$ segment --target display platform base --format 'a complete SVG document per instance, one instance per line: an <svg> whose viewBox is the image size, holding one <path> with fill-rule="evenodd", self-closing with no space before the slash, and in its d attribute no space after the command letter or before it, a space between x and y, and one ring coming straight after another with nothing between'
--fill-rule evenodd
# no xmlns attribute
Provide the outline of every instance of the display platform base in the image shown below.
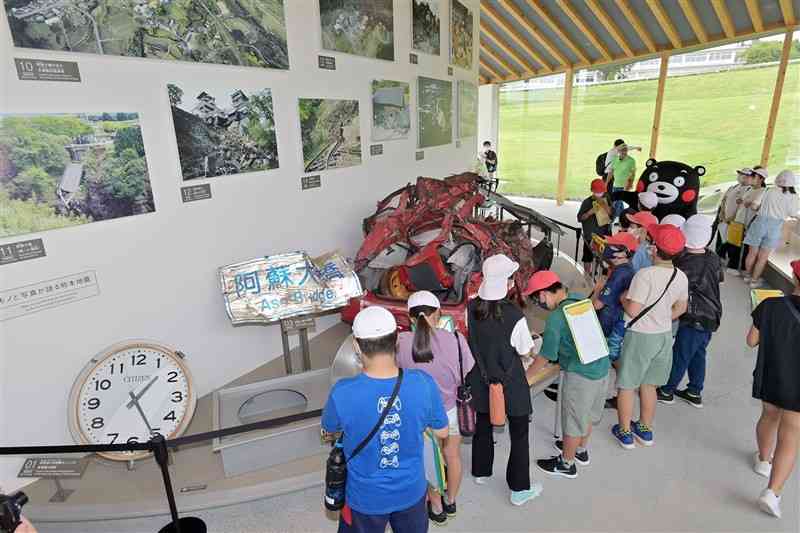
<svg viewBox="0 0 800 533"><path fill-rule="evenodd" d="M207 529L206 525L201 519L194 517L179 518L180 533L206 533ZM178 530L172 522L160 530L159 533L177 533Z"/></svg>

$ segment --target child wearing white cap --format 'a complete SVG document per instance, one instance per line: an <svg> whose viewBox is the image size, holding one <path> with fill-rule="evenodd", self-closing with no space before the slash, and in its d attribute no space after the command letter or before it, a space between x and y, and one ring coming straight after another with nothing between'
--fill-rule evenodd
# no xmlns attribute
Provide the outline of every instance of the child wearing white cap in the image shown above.
<svg viewBox="0 0 800 533"><path fill-rule="evenodd" d="M727 258L729 254L728 233L729 225L734 222L739 208L739 202L745 193L749 191L753 170L750 168L743 168L736 171L737 177L737 183L729 188L723 196L718 212L718 229L719 233L717 245L717 252L721 258Z"/></svg>
<svg viewBox="0 0 800 533"><path fill-rule="evenodd" d="M375 306L360 310L353 323L354 347L363 364L363 374L339 380L331 390L322 415L321 425L325 432L343 432L342 446L348 461L348 477L346 487L346 504L340 515L339 532L383 532L390 521L395 531L427 531L428 517L426 506L427 485L424 471L423 432L429 427L439 439L448 437L448 421L436 382L427 374L419 370L402 371L395 363L395 349L397 341L397 324L392 314L384 308ZM397 383L400 388L381 428L356 456L352 456L355 449L377 424L384 409L388 404Z"/></svg>
<svg viewBox="0 0 800 533"><path fill-rule="evenodd" d="M462 470L460 453L461 437L459 429L456 404L457 390L475 364L471 350L464 336L438 327L441 316L441 305L439 299L430 291L417 291L410 296L407 303L409 315L415 331L400 333L398 341L397 362L400 367L406 369L418 369L427 372L437 384L449 421L449 434L443 443L443 453L447 467L447 493L444 501L431 491L429 493L431 520L438 524L446 523L447 516L456 515L456 501L462 478Z"/></svg>
<svg viewBox="0 0 800 533"><path fill-rule="evenodd" d="M722 309L719 284L723 281L723 271L720 258L706 247L712 237L713 218L700 214L689 217L682 229L686 239L686 252L674 259L674 265L686 274L689 282L689 301L687 311L680 317L679 325L673 348L672 366L668 382L657 390L658 402L665 404L673 404L675 395L698 409L703 407L701 394L704 386L706 363L706 351L714 331L718 329L721 321ZM688 371L689 380L686 388L681 390L676 389Z"/></svg>
<svg viewBox="0 0 800 533"><path fill-rule="evenodd" d="M503 383L511 449L506 472L506 480L511 491L510 499L513 505L521 505L537 497L541 491L541 484L530 484L529 429L532 406L529 386L521 356L529 356L534 344L527 322L521 310L506 297L514 282L512 276L520 266L503 254L487 257L482 266L483 280L479 288L478 297L469 303L467 312L469 343L477 364L470 373L468 381L471 387L476 415L476 430L472 444L472 474L477 484L485 484L493 472L494 452L494 436L489 414L489 383Z"/></svg>
<svg viewBox="0 0 800 533"><path fill-rule="evenodd" d="M790 216L796 216L800 207L796 190L796 177L791 170L786 169L779 173L775 181L775 186L768 189L764 192L758 214L745 236L744 243L750 247L746 260L746 273L745 280L751 280L750 284L752 288L757 288L760 284L760 278L771 253L782 244L782 229L785 219Z"/></svg>

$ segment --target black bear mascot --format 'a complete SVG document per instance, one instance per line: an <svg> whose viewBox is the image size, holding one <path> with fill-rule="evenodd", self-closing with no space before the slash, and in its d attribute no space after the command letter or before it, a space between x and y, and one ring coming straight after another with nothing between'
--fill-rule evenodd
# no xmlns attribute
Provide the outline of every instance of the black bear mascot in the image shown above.
<svg viewBox="0 0 800 533"><path fill-rule="evenodd" d="M650 158L646 163L646 167L640 176L636 187L635 192L618 192L613 195L613 200L622 200L634 207L638 205L638 193L647 191L655 193L658 198L658 204L651 212L660 220L670 214L677 214L687 218L697 213L697 206L700 188L700 177L704 175L706 171L705 167L701 166L692 167L682 162L670 161L658 161Z"/></svg>

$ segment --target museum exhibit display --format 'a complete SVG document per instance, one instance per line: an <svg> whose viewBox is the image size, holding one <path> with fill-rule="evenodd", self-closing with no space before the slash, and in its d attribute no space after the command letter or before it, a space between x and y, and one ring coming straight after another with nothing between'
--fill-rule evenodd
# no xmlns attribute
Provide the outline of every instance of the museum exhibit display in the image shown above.
<svg viewBox="0 0 800 533"><path fill-rule="evenodd" d="M450 0L450 60L453 65L466 69L471 69L473 64L474 32L473 12L465 4L458 0Z"/></svg>
<svg viewBox="0 0 800 533"><path fill-rule="evenodd" d="M424 53L435 55L440 55L441 45L441 2L444 0L412 0L412 49Z"/></svg>
<svg viewBox="0 0 800 533"><path fill-rule="evenodd" d="M322 37L322 47L326 50L334 51L392 61L395 56L394 33L394 9L392 0L319 0L320 17Z"/></svg>
<svg viewBox="0 0 800 533"><path fill-rule="evenodd" d="M359 114L359 102L355 100L345 100L300 98L298 103L302 142L302 150L305 173L360 165L362 160L362 153Z"/></svg>
<svg viewBox="0 0 800 533"><path fill-rule="evenodd" d="M39 114L0 114L0 212L0 238L155 212L155 206L138 113L126 112Z"/></svg>
<svg viewBox="0 0 800 533"><path fill-rule="evenodd" d="M410 96L410 83L387 80L374 80L371 85L372 107L372 142L407 138L411 125Z"/></svg>
<svg viewBox="0 0 800 533"><path fill-rule="evenodd" d="M452 82L420 76L417 79L418 147L423 148L448 144L452 143L453 131L453 95Z"/></svg>
<svg viewBox="0 0 800 533"><path fill-rule="evenodd" d="M169 84L167 88L182 174L184 180L253 172L277 168L279 164L272 93L270 89L250 91L232 87L223 87L217 85L185 83L179 84Z"/></svg>
<svg viewBox="0 0 800 533"><path fill-rule="evenodd" d="M460 79L457 84L458 98L457 104L458 110L458 137L461 138L475 137L477 133L478 113L478 90L477 86L469 82Z"/></svg>
<svg viewBox="0 0 800 533"><path fill-rule="evenodd" d="M283 0L225 0L213 2L208 0L192 0L161 2L134 1L130 2L67 0L4 0L14 46L47 50L210 63L281 69L289 69L285 16Z"/></svg>

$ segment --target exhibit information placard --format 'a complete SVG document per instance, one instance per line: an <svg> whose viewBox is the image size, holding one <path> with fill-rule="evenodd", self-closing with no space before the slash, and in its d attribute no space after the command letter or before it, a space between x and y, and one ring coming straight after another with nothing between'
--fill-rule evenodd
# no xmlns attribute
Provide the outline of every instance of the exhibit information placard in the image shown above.
<svg viewBox="0 0 800 533"><path fill-rule="evenodd" d="M81 478L83 475L89 463L89 456L81 458L37 457L26 459L24 464L17 477L20 478Z"/></svg>
<svg viewBox="0 0 800 533"><path fill-rule="evenodd" d="M320 69L331 70L336 70L336 57L320 55L318 58L318 65Z"/></svg>
<svg viewBox="0 0 800 533"><path fill-rule="evenodd" d="M0 292L0 322L64 305L96 296L100 293L96 272L92 271L78 273L11 289Z"/></svg>
<svg viewBox="0 0 800 533"><path fill-rule="evenodd" d="M202 185L197 185L181 187L181 196L183 203L193 202L196 201L210 199L212 198L211 188L211 184L200 184Z"/></svg>
<svg viewBox="0 0 800 533"><path fill-rule="evenodd" d="M24 58L14 58L19 81L42 81L65 82L81 82L81 80L78 63L70 61L47 60Z"/></svg>
<svg viewBox="0 0 800 533"><path fill-rule="evenodd" d="M411 64L418 64L418 55L414 53L410 53L409 55L409 59Z"/></svg>
<svg viewBox="0 0 800 533"><path fill-rule="evenodd" d="M382 155L383 153L383 144L373 144L375 145L370 145L370 155L373 156Z"/></svg>
<svg viewBox="0 0 800 533"><path fill-rule="evenodd" d="M310 176L305 176L301 178L301 190L307 190L321 187L321 175L314 175Z"/></svg>
<svg viewBox="0 0 800 533"><path fill-rule="evenodd" d="M315 318L312 316L306 316L302 317L298 317L283 319L281 323L284 332L289 333L293 333L303 329L313 329L316 324Z"/></svg>
<svg viewBox="0 0 800 533"><path fill-rule="evenodd" d="M0 266L38 258L45 257L46 253L42 239L33 239L0 245Z"/></svg>

